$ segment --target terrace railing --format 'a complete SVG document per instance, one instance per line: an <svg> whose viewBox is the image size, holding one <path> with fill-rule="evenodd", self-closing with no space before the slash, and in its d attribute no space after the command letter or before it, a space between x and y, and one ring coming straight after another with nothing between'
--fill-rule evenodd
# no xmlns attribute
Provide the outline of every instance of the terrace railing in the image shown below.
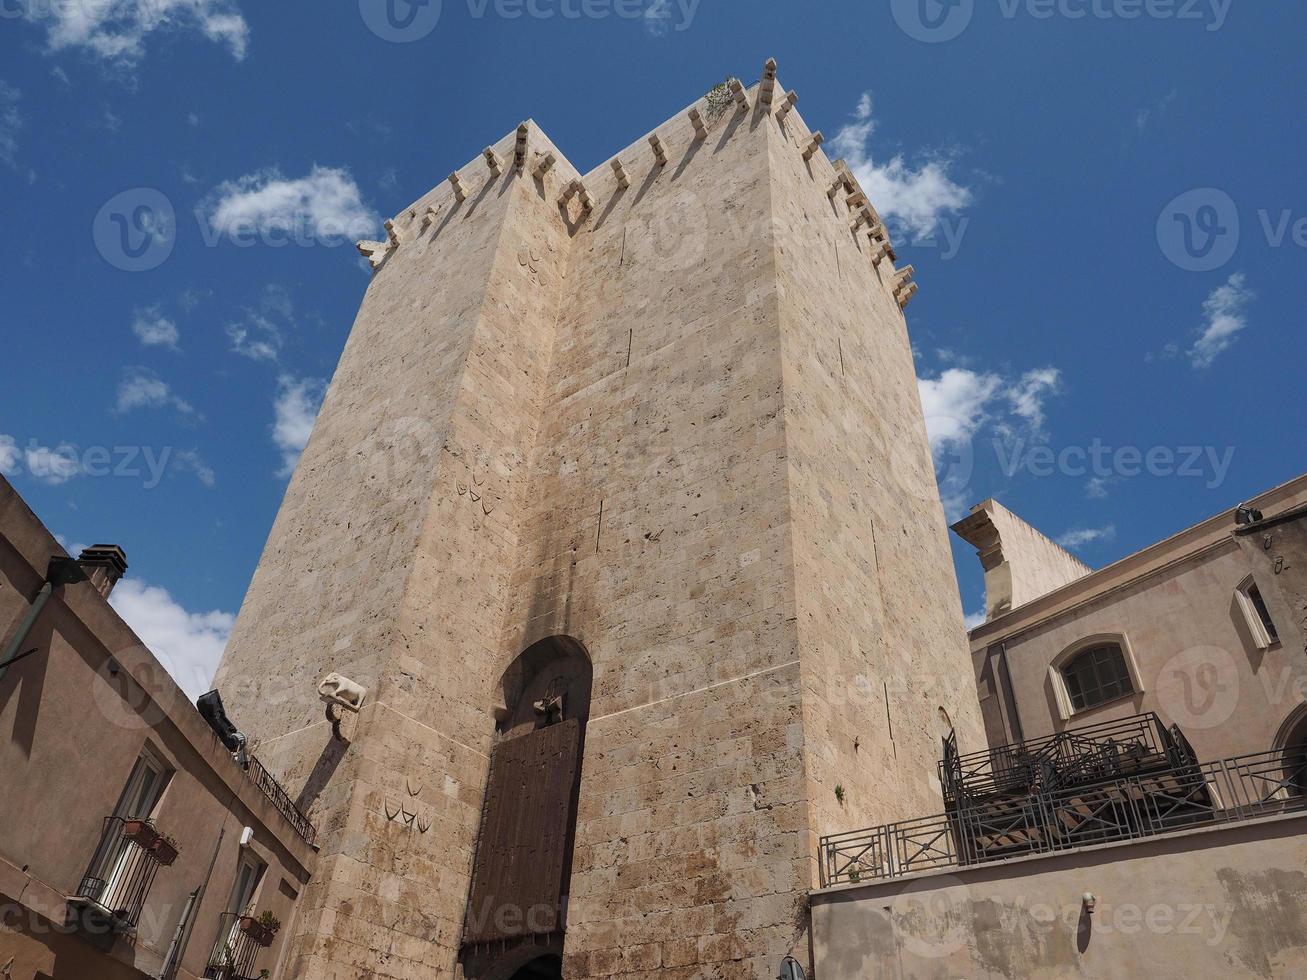
<svg viewBox="0 0 1307 980"><path fill-rule="evenodd" d="M821 838L819 860L822 887L887 879L942 868L961 868L1034 854L1051 853L1090 845L1140 839L1189 827L1221 825L1307 809L1307 760L1299 753L1270 752L1200 764L1191 764L1066 789L980 803L933 816Z"/></svg>

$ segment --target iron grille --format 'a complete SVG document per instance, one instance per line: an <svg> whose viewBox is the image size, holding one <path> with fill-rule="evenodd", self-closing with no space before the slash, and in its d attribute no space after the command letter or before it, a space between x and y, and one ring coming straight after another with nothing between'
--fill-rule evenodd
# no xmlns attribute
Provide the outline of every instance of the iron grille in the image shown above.
<svg viewBox="0 0 1307 980"><path fill-rule="evenodd" d="M247 775L250 779L290 824L298 835L310 846L314 846L316 841L316 830L314 826L291 799L277 780L266 770L256 757L251 756L248 761Z"/></svg>
<svg viewBox="0 0 1307 980"><path fill-rule="evenodd" d="M120 927L136 928L160 863L154 851L138 839L127 836L129 825L150 825L146 821L110 816L105 819L103 834L90 865L75 894L107 915Z"/></svg>
<svg viewBox="0 0 1307 980"><path fill-rule="evenodd" d="M1187 763L1162 770L1065 789L989 800L934 816L904 821L872 829L826 836L820 840L819 861L822 887L895 878L932 869L972 866L1036 853L1049 853L1097 844L1138 839L1194 826L1214 826L1307 809L1307 798L1299 788L1307 783L1307 759L1278 751L1228 759L1202 765Z"/></svg>
<svg viewBox="0 0 1307 980"><path fill-rule="evenodd" d="M260 953L265 947L254 933L243 928L243 916L239 913L223 913L220 917L218 934L203 975L206 980L256 980L256 966Z"/></svg>

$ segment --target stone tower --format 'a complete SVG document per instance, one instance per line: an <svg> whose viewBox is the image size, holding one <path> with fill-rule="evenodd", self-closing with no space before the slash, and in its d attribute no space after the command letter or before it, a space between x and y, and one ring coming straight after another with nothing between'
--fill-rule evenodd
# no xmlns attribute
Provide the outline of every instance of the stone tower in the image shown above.
<svg viewBox="0 0 1307 980"><path fill-rule="evenodd" d="M234 719L319 825L323 860L295 921L287 977L555 977L568 976L773 977L786 954L808 963L806 892L815 884L818 835L943 809L935 773L942 735L954 726L964 746L982 744L961 611L902 310L916 289L853 175L824 155L768 64L760 84L723 86L583 177L529 121L388 223L389 242L361 244L376 269L308 446L291 482L216 679ZM363 710L334 737L315 690L334 671L368 688Z"/></svg>

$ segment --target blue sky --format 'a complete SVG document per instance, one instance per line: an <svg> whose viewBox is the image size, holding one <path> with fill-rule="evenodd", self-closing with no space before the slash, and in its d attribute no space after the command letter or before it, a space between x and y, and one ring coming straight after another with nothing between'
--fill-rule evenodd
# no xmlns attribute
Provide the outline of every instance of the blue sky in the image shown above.
<svg viewBox="0 0 1307 980"><path fill-rule="evenodd" d="M1302 472L1301 311L1307 307L1307 201L1302 192L1305 7L1245 0L888 0L874 3L740 0L456 0L410 6L405 0L281 0L0 0L0 194L4 203L4 384L0 388L0 468L65 543L121 542L133 567L118 606L193 692L206 684L368 280L352 244L525 118L535 118L584 172L731 74L752 82L773 55L806 120L853 164L922 284L908 315L950 517L993 495L1098 567ZM982 608L981 574L970 547L954 543L966 609Z"/></svg>

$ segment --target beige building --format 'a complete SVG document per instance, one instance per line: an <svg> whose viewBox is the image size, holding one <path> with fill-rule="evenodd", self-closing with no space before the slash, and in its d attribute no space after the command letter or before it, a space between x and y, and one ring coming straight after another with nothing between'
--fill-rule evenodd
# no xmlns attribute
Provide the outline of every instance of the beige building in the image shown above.
<svg viewBox="0 0 1307 980"><path fill-rule="evenodd" d="M127 567L118 548L98 546L71 560L9 484L0 476L0 652L0 739L0 827L0 975L8 980L256 979L264 969L275 975L301 894L315 866L314 829L255 758L243 769L153 656L110 606L106 598ZM266 914L284 925L267 931L257 922Z"/></svg>
<svg viewBox="0 0 1307 980"><path fill-rule="evenodd" d="M946 746L940 770L947 805L940 814L907 814L897 823L827 837L821 847L825 887L813 894L814 956L818 977L1299 977L1307 973L1307 583L1307 477L1301 477L1099 571L1092 571L994 501L985 501L953 529L979 549L992 618L970 634L987 741Z"/></svg>

